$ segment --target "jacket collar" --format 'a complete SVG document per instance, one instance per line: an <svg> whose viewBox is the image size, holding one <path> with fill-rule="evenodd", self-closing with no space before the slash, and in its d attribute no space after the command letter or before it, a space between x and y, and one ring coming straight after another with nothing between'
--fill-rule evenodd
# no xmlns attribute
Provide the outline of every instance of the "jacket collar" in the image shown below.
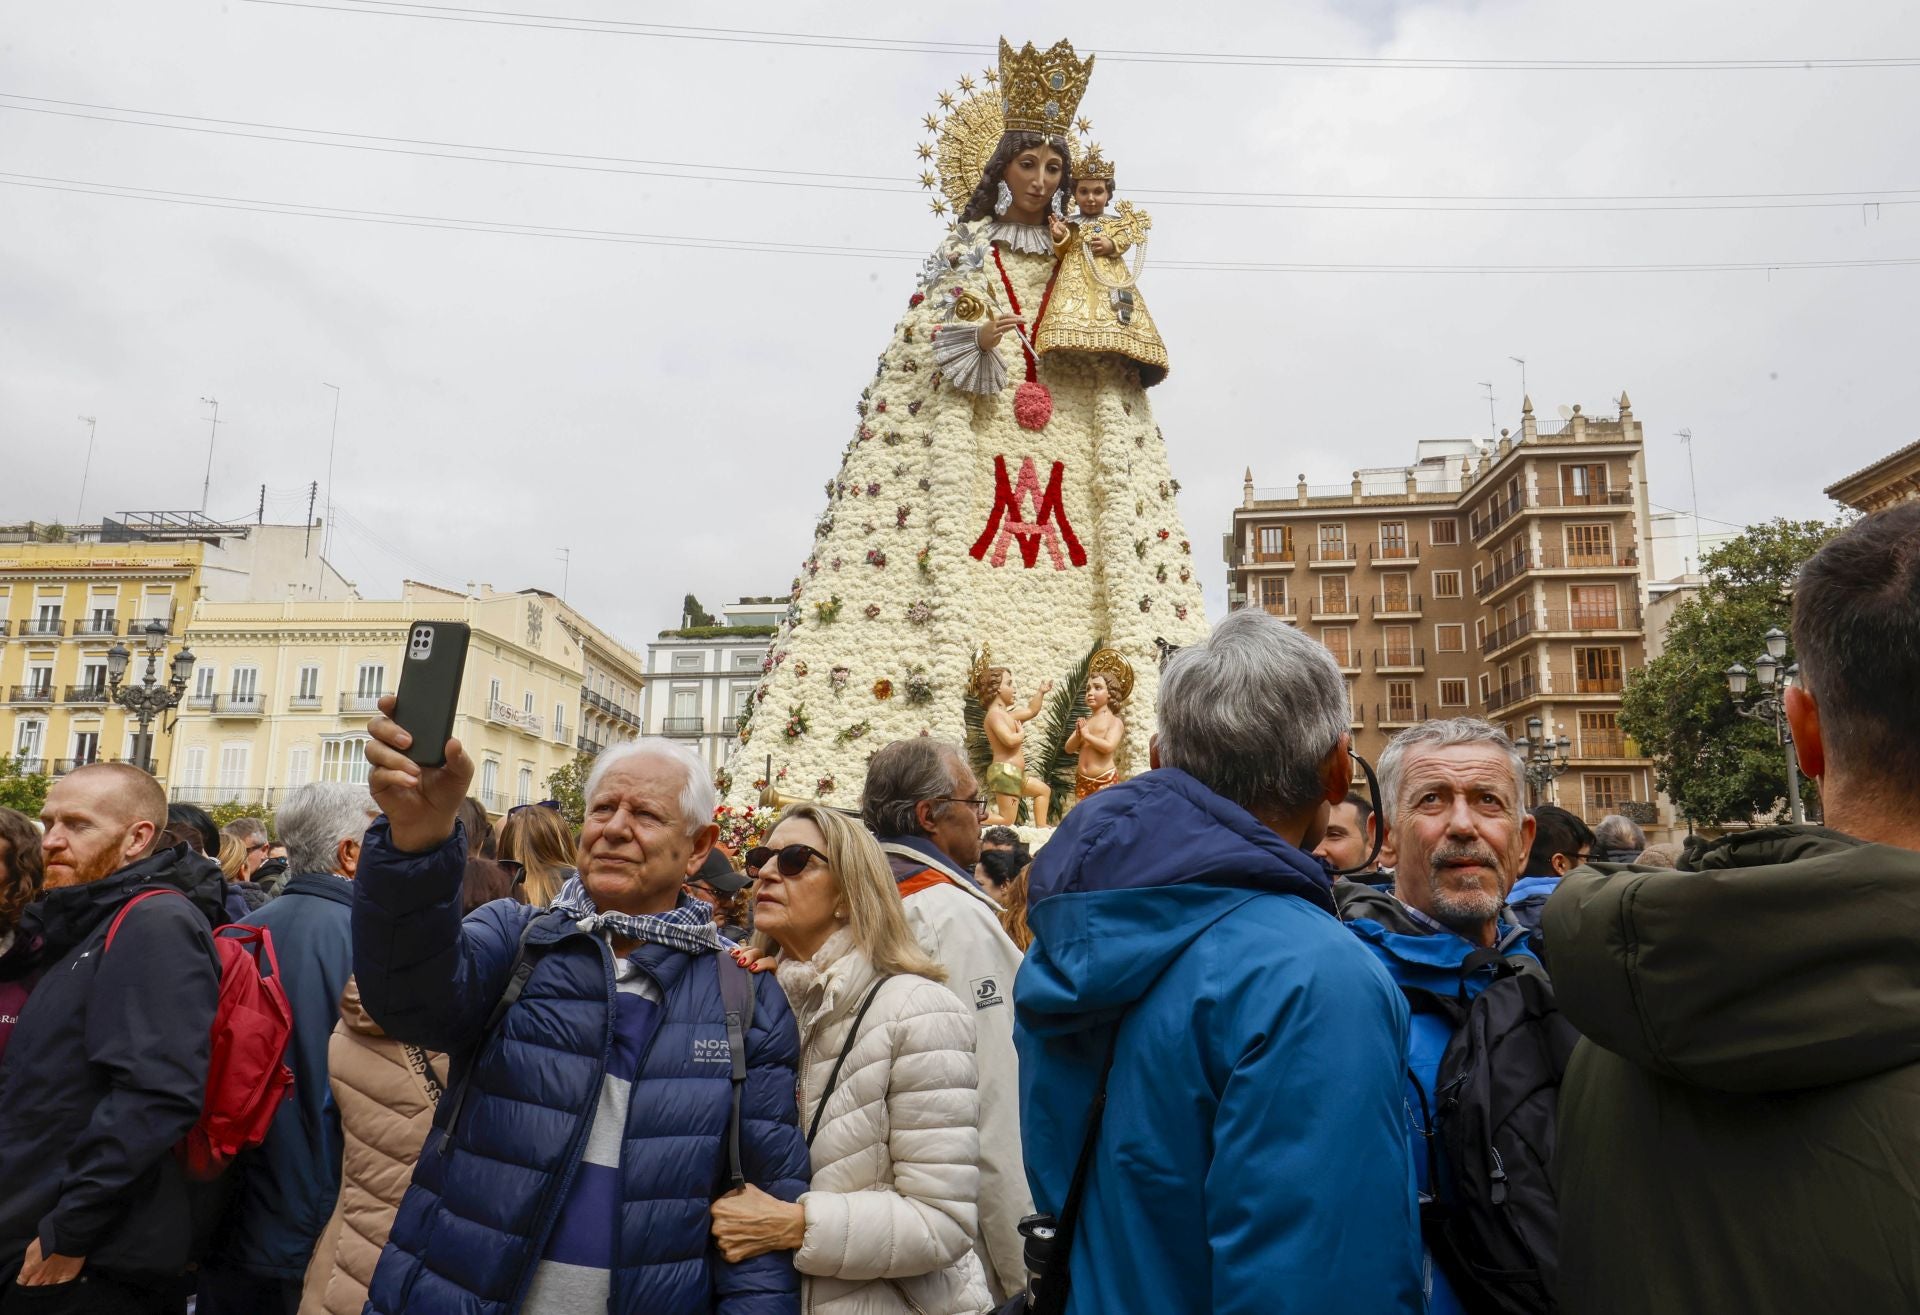
<svg viewBox="0 0 1920 1315"><path fill-rule="evenodd" d="M317 872L298 875L288 881L281 893L282 897L297 895L315 896L350 906L353 899L351 880L338 874Z"/></svg>
<svg viewBox="0 0 1920 1315"><path fill-rule="evenodd" d="M810 960L800 961L782 957L776 968L776 979L788 998L803 1029L809 1029L822 1020L851 1010L878 974L862 949L856 944L850 928L842 928L834 932Z"/></svg>
<svg viewBox="0 0 1920 1315"><path fill-rule="evenodd" d="M971 886L975 884L970 874L963 871L957 863L926 836L902 835L883 838L879 841L884 852L919 860L953 878Z"/></svg>

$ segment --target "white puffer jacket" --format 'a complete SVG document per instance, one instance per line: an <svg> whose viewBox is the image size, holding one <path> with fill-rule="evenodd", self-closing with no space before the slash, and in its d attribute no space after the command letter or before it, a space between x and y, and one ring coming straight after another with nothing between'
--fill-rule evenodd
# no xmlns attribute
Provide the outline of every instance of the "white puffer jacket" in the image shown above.
<svg viewBox="0 0 1920 1315"><path fill-rule="evenodd" d="M992 1304L977 1255L979 1168L978 1102L972 1013L947 988L923 977L901 974L880 986L827 1104L811 1152L811 1189L800 1198L806 1217L804 1243L794 1257L805 1286L804 1309L812 1315L974 1315ZM844 929L807 962L781 961L776 972L797 1016L803 1043L799 1099L802 1127L808 1127L876 971Z"/></svg>

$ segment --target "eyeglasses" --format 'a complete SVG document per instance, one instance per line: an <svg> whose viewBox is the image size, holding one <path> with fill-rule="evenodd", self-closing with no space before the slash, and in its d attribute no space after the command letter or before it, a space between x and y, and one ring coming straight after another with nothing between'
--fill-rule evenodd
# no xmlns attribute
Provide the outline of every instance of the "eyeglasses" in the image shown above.
<svg viewBox="0 0 1920 1315"><path fill-rule="evenodd" d="M510 817L521 811L533 808L545 808L556 812L560 811L560 804L555 800L549 799L534 803L514 805L508 811L506 816Z"/></svg>
<svg viewBox="0 0 1920 1315"><path fill-rule="evenodd" d="M244 851L246 855L250 856L254 854L272 848L270 842L257 842L246 846Z"/></svg>
<svg viewBox="0 0 1920 1315"><path fill-rule="evenodd" d="M751 877L758 877L762 868L770 861L774 862L780 875L785 878L798 877L815 857L825 864L829 863L827 856L816 849L801 843L793 843L776 850L766 846L758 846L748 850L744 860L744 870Z"/></svg>
<svg viewBox="0 0 1920 1315"><path fill-rule="evenodd" d="M515 885L523 885L526 879L525 864L521 861L500 859L496 861L498 865L509 873Z"/></svg>
<svg viewBox="0 0 1920 1315"><path fill-rule="evenodd" d="M977 819L983 819L987 816L989 809L989 801L984 798L965 798L949 796L935 797L933 802L942 803L955 803L970 807L974 813Z"/></svg>

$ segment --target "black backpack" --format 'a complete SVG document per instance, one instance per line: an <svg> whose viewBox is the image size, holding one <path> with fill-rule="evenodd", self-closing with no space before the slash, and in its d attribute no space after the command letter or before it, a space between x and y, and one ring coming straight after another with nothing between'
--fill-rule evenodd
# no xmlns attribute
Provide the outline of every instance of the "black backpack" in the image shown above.
<svg viewBox="0 0 1920 1315"><path fill-rule="evenodd" d="M1427 1135L1428 1175L1432 1199L1422 1203L1422 1234L1465 1308L1474 1315L1545 1315L1556 1310L1557 1207L1548 1169L1553 1152L1558 1090L1579 1033L1559 1014L1551 985L1543 973L1522 969L1506 952L1526 933L1519 931L1494 948L1475 951L1461 963L1462 988L1455 998L1405 987L1413 1008L1447 1016L1454 1032L1441 1060ZM1465 1000L1465 979L1489 967L1494 979L1471 1001Z"/></svg>

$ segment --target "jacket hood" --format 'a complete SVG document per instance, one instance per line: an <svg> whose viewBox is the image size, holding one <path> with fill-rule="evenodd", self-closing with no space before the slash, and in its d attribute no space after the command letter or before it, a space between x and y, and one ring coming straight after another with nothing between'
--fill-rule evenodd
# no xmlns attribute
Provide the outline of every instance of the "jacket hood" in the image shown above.
<svg viewBox="0 0 1920 1315"><path fill-rule="evenodd" d="M1340 916L1354 934L1380 959L1397 984L1447 996L1455 995L1462 986L1461 965L1480 946L1459 935L1435 930L1416 920L1396 895L1344 882L1337 889ZM1497 924L1497 945L1505 945L1508 957L1530 956L1522 945L1515 944L1512 929L1503 923ZM1482 970L1463 983L1471 996L1491 980L1491 970Z"/></svg>
<svg viewBox="0 0 1920 1315"><path fill-rule="evenodd" d="M388 1035L372 1018L361 1001L356 979L350 977L343 992L340 1004L340 1015L342 1023L350 1032L369 1037L384 1037Z"/></svg>
<svg viewBox="0 0 1920 1315"><path fill-rule="evenodd" d="M1029 873L1029 923L1036 937L1016 984L1023 1022L1040 1032L1077 1031L1110 1019L1145 995L1161 972L1210 926L1263 893L1292 895L1332 915L1331 879L1323 863L1289 844L1245 811L1177 769L1159 769L1100 791L1072 809L1046 845L1035 855Z"/></svg>
<svg viewBox="0 0 1920 1315"><path fill-rule="evenodd" d="M1688 870L1585 867L1568 876L1547 904L1544 925L1561 1009L1586 1036L1635 1063L1692 1085L1734 1092L1784 1091L1854 1080L1920 1060L1920 853L1864 841L1816 826L1763 828L1687 849Z"/></svg>
<svg viewBox="0 0 1920 1315"><path fill-rule="evenodd" d="M139 889L150 884L164 884L185 892L211 925L225 924L223 877L218 865L181 844L143 858L97 881L49 890L21 916L21 939L33 947L32 956L39 967L56 962L81 943Z"/></svg>

